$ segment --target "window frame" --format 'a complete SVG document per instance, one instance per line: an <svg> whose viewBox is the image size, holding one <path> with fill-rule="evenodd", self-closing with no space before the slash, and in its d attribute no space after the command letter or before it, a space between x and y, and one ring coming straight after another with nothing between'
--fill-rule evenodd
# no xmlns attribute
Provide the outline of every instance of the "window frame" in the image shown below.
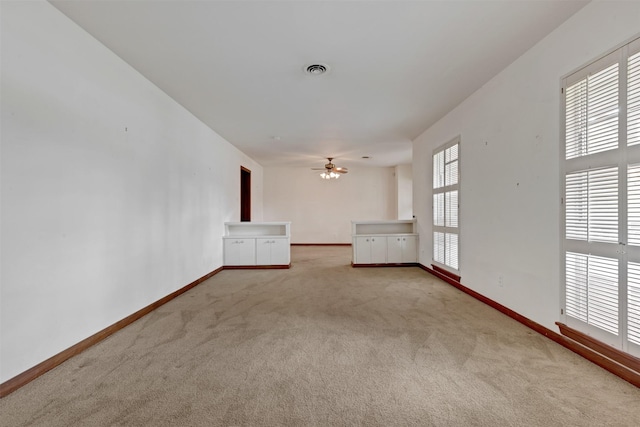
<svg viewBox="0 0 640 427"><path fill-rule="evenodd" d="M622 351L640 357L640 346L630 341L628 334L630 323L626 312L630 307L627 297L629 274L629 266L640 263L640 246L632 246L628 244L629 240L628 224L631 216L627 201L631 200L629 192L629 169L640 164L640 144L628 146L628 113L627 109L628 95L628 74L629 59L640 52L640 37L637 35L585 65L561 78L560 117L560 192L561 196L560 244L560 318L567 325L591 336ZM567 158L567 88L584 79L605 69L614 63L618 63L617 90L617 146L612 149ZM616 243L604 243L593 240L575 240L567 238L567 177L572 174L593 171L609 167L618 167L617 186L618 226L618 238ZM567 314L567 256L570 252L596 257L602 256L617 260L617 293L618 325L617 335L599 328L590 322L585 323ZM588 293L591 279L586 279L585 285Z"/></svg>
<svg viewBox="0 0 640 427"><path fill-rule="evenodd" d="M431 252L432 264L456 275L459 276L461 270L460 266L461 230L461 190L460 192L462 158L461 153L461 137L458 135L444 144L440 145L432 151L431 160L431 216L432 238L432 245ZM435 173L434 164L434 160L437 154L446 152L446 150L457 145L457 179L456 184L446 185L447 178L445 174L443 178L444 185L436 188L434 180ZM449 193L452 191L457 191L457 227L451 227L446 225L446 196L444 197L443 208L445 212L444 226L436 225L434 211L435 207L434 203L435 195ZM455 267L446 263L446 250L447 235L457 235L456 255L457 267ZM436 232L444 233L444 244L445 262L436 261L435 244L435 238Z"/></svg>

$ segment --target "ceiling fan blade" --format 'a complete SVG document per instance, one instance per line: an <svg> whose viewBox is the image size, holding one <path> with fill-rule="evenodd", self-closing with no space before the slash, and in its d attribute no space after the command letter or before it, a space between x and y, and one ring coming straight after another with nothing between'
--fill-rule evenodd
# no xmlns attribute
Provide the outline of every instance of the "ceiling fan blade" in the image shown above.
<svg viewBox="0 0 640 427"><path fill-rule="evenodd" d="M311 168L311 170L315 170L322 171L326 170L326 168Z"/></svg>
<svg viewBox="0 0 640 427"><path fill-rule="evenodd" d="M336 168L334 171L334 172L344 174L348 173L348 170L345 168Z"/></svg>

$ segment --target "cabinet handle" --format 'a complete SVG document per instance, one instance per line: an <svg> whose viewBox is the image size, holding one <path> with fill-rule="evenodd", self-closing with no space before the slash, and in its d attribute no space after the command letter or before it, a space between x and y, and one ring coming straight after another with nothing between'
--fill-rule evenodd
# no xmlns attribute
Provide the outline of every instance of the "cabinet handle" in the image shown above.
<svg viewBox="0 0 640 427"><path fill-rule="evenodd" d="M370 241L367 237L366 241L369 242Z"/></svg>
<svg viewBox="0 0 640 427"><path fill-rule="evenodd" d="M400 241L400 238L397 238L397 241Z"/></svg>
<svg viewBox="0 0 640 427"><path fill-rule="evenodd" d="M401 239L404 241L406 241L406 238Z"/></svg>
<svg viewBox="0 0 640 427"><path fill-rule="evenodd" d="M372 242L376 240L374 239L373 237L371 240Z"/></svg>

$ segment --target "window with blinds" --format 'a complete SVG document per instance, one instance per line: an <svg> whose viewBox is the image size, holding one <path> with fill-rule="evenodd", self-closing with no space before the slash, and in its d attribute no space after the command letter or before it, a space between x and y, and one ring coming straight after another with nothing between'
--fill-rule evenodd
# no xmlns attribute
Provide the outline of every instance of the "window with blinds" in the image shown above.
<svg viewBox="0 0 640 427"><path fill-rule="evenodd" d="M459 164L460 157L459 145L459 137L437 149L433 155L433 262L457 271L459 270Z"/></svg>
<svg viewBox="0 0 640 427"><path fill-rule="evenodd" d="M563 309L566 324L606 343L636 356L640 355L640 38L563 79L564 138L563 181L563 223L564 227L563 252Z"/></svg>

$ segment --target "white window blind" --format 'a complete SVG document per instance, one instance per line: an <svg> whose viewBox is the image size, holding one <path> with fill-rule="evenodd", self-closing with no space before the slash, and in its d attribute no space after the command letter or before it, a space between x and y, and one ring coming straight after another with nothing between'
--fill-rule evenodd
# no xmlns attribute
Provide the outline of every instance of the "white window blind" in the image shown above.
<svg viewBox="0 0 640 427"><path fill-rule="evenodd" d="M633 145L640 144L640 53L636 53L628 59L627 110L627 141L629 146Z"/></svg>
<svg viewBox="0 0 640 427"><path fill-rule="evenodd" d="M627 231L628 235L627 242L629 245L640 246L640 165L628 165L627 180Z"/></svg>
<svg viewBox="0 0 640 427"><path fill-rule="evenodd" d="M618 146L618 64L616 63L569 86L566 91L566 158L568 159L613 149Z"/></svg>
<svg viewBox="0 0 640 427"><path fill-rule="evenodd" d="M632 344L640 345L640 263L633 262L629 262L628 267L627 309L628 323L628 339Z"/></svg>
<svg viewBox="0 0 640 427"><path fill-rule="evenodd" d="M618 272L617 267L618 261L614 259L583 254L567 252L566 257L566 308L567 314L587 323L598 327L614 334L618 333Z"/></svg>
<svg viewBox="0 0 640 427"><path fill-rule="evenodd" d="M459 270L459 154L459 139L455 139L436 150L433 155L433 258L434 262L455 270Z"/></svg>
<svg viewBox="0 0 640 427"><path fill-rule="evenodd" d="M566 238L579 240L618 243L618 171L617 167L596 170L582 171L566 174Z"/></svg>
<svg viewBox="0 0 640 427"><path fill-rule="evenodd" d="M636 356L640 354L640 38L563 79L564 121L563 201L564 205L563 301L566 324Z"/></svg>

